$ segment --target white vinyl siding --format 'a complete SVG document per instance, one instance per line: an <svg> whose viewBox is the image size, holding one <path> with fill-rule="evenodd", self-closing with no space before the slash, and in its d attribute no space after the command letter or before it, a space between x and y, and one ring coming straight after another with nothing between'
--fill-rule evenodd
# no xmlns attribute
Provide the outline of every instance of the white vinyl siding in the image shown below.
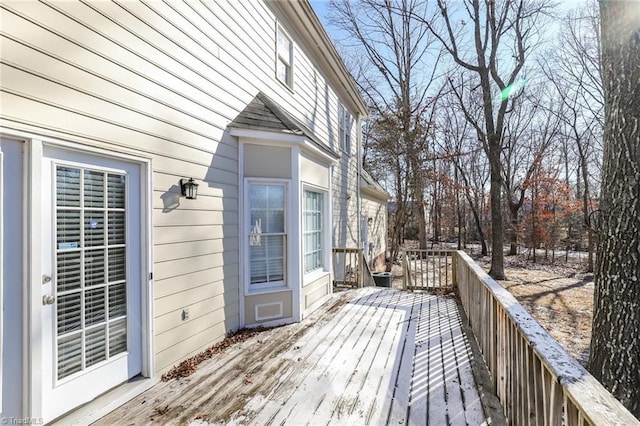
<svg viewBox="0 0 640 426"><path fill-rule="evenodd" d="M324 246L324 224L325 220L324 205L324 194L319 192L304 189L303 202L303 266L305 274L311 272L324 268L325 247Z"/></svg>
<svg viewBox="0 0 640 426"><path fill-rule="evenodd" d="M267 2L206 2L4 2L0 4L2 63L0 67L2 91L0 110L7 112L0 121L5 128L81 143L86 147L127 153L149 159L152 165L151 185L153 256L153 304L155 371L163 371L183 359L203 350L239 326L239 259L245 236L239 234L238 142L226 133L227 126L261 90L309 127L318 138L337 150L338 95L310 58L294 33L289 33L292 49L291 64L295 69L295 93L275 83L274 70L277 43L275 14ZM186 200L179 196L178 180L191 177L200 183L198 200ZM191 319L183 321L178 313L188 307Z"/></svg>

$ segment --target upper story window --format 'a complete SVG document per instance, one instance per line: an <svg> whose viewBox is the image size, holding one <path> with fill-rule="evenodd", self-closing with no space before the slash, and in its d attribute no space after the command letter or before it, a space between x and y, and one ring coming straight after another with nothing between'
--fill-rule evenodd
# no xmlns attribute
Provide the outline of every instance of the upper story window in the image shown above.
<svg viewBox="0 0 640 426"><path fill-rule="evenodd" d="M348 154L351 152L351 134L352 124L353 120L351 115L345 107L340 103L339 110L339 138L341 149Z"/></svg>
<svg viewBox="0 0 640 426"><path fill-rule="evenodd" d="M276 75L279 80L290 88L293 89L293 44L290 37L288 36L280 26L277 26L276 71Z"/></svg>

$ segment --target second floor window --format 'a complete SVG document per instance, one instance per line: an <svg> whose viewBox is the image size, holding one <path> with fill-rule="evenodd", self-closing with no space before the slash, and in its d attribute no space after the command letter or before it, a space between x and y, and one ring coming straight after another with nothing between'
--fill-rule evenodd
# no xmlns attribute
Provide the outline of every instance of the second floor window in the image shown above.
<svg viewBox="0 0 640 426"><path fill-rule="evenodd" d="M277 52L276 75L279 80L290 88L294 87L293 86L293 44L291 40L279 25L277 28Z"/></svg>
<svg viewBox="0 0 640 426"><path fill-rule="evenodd" d="M342 104L339 107L339 138L341 149L349 155L351 151L351 141L352 117L346 108Z"/></svg>

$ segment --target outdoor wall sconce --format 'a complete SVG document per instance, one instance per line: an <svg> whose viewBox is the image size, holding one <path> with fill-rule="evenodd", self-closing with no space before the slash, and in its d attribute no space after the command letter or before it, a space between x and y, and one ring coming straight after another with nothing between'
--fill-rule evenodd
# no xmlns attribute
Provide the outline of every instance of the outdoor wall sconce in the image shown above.
<svg viewBox="0 0 640 426"><path fill-rule="evenodd" d="M189 178L188 180L184 179L180 180L181 193L188 199L197 199L197 192L199 184L194 182L193 178Z"/></svg>

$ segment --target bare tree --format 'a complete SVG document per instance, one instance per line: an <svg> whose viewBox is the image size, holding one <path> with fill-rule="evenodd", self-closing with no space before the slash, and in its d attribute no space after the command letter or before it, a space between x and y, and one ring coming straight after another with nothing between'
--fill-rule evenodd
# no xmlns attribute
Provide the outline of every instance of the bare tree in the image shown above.
<svg viewBox="0 0 640 426"><path fill-rule="evenodd" d="M600 0L602 68L605 105L604 153L600 211L598 253L596 260L594 315L589 365L590 372L624 404L640 420L640 371L637 364L640 358L640 83L640 8L637 1L620 1Z"/></svg>
<svg viewBox="0 0 640 426"><path fill-rule="evenodd" d="M428 117L434 113L436 96L429 91L438 65L440 50L433 48L434 40L421 19L416 19L417 12L422 10L424 4L423 0L331 0L330 21L349 35L349 48L345 52L352 52L366 59L366 72L359 73L358 82L371 108L380 119L386 136L379 138L375 148L384 156L396 156L389 159L395 175L396 190L408 193L396 192L394 235L392 237L392 252L401 240L408 213L407 208L408 201L416 209L415 216L418 220L420 247L426 247L425 181L427 176L425 165L432 122ZM390 124L397 126L397 132L390 132ZM408 186L400 180L408 178ZM394 138L387 137L392 133L396 133ZM373 126L372 131L381 127Z"/></svg>
<svg viewBox="0 0 640 426"><path fill-rule="evenodd" d="M502 157L504 190L511 223L508 229L510 244L510 255L517 255L520 212L524 204L526 191L528 184L540 166L544 157L551 146L559 130L559 120L554 112L555 105L553 99L543 101L544 93L528 93L514 99L508 121L505 126L503 136L503 150Z"/></svg>
<svg viewBox="0 0 640 426"><path fill-rule="evenodd" d="M472 115L459 97L465 116L474 127L478 137L482 141L490 166L490 174L492 253L490 275L497 279L505 279L503 245L504 231L502 213L502 174L501 155L503 147L503 132L510 99L508 95L519 78L532 45L537 41L540 22L545 12L551 6L549 1L506 0L499 2L488 0L469 0L462 2L462 10L451 10L447 1L437 0L437 10L431 19L424 19L425 24L444 47L457 66L475 75L477 87L482 96L482 119ZM458 93L459 87L452 84L451 89ZM503 96L495 97L496 90L501 92Z"/></svg>
<svg viewBox="0 0 640 426"><path fill-rule="evenodd" d="M588 255L587 272L593 272L595 239L593 230L589 223L593 208L592 201L593 171L598 176L600 167L599 156L601 154L599 142L603 126L603 99L601 73L599 58L600 46L597 4L592 0L586 4L570 11L561 22L561 29L555 46L547 51L540 59L541 69L551 83L563 107L557 112L564 125L565 136L572 141L578 161L578 179L576 183L578 195L582 200L583 221L587 230L587 239Z"/></svg>
<svg viewBox="0 0 640 426"><path fill-rule="evenodd" d="M488 164L485 157L482 153L482 144L478 139L470 123L466 120L461 112L460 105L451 93L440 110L437 144L440 156L449 160L455 168L454 179L457 189L461 191L469 208L481 248L481 254L484 256L488 255L485 227L482 211L486 196L485 189L489 177ZM474 96L471 90L462 91L462 96ZM474 103L469 99L468 103L471 108Z"/></svg>

